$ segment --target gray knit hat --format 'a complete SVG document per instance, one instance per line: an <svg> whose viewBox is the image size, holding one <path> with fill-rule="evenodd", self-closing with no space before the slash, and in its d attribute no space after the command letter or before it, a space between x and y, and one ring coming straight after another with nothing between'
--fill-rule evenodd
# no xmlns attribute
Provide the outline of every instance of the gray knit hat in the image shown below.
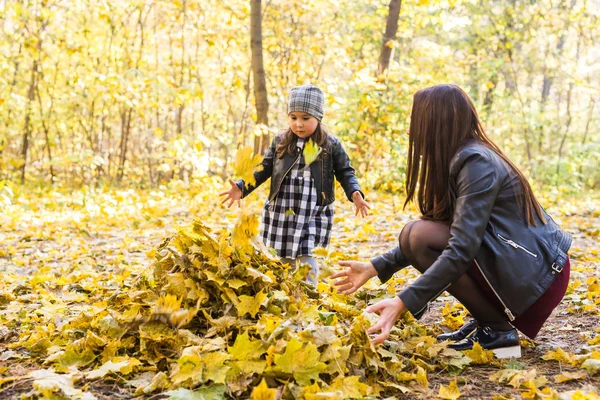
<svg viewBox="0 0 600 400"><path fill-rule="evenodd" d="M289 96L288 111L288 115L292 112L304 112L314 117L321 122L324 114L324 95L321 89L313 85L307 85L297 86L291 89Z"/></svg>

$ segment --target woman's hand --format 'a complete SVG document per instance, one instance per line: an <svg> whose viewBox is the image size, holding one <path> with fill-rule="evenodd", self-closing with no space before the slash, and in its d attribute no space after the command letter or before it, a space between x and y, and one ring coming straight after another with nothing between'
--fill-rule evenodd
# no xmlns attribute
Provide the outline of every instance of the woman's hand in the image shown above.
<svg viewBox="0 0 600 400"><path fill-rule="evenodd" d="M228 208L232 206L234 202L237 202L239 207L242 194L242 193L241 189L237 186L233 180L229 179L229 183L231 184L231 188L230 190L219 193L219 196L226 196L222 203L223 204L229 201Z"/></svg>
<svg viewBox="0 0 600 400"><path fill-rule="evenodd" d="M364 217L368 215L368 209L370 209L370 207L368 203L364 200L360 192L356 191L354 191L351 197L356 209L355 216L356 216L360 213L362 217Z"/></svg>
<svg viewBox="0 0 600 400"><path fill-rule="evenodd" d="M381 344L388 338L391 330L398 318L408 310L400 298L397 296L391 299L386 299L379 302L366 308L366 312L374 312L379 313L379 318L378 322L367 330L367 334L371 334L380 331L381 333L372 340L372 344Z"/></svg>
<svg viewBox="0 0 600 400"><path fill-rule="evenodd" d="M345 294L350 294L354 292L367 282L371 278L377 275L377 272L371 262L345 261L340 261L339 265L349 268L331 275L331 279L340 278L345 278L335 282L334 285L338 287L338 292Z"/></svg>

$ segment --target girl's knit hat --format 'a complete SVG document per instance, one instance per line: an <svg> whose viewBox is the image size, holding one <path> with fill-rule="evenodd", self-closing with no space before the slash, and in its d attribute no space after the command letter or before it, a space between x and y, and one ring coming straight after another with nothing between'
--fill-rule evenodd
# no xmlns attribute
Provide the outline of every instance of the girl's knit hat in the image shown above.
<svg viewBox="0 0 600 400"><path fill-rule="evenodd" d="M321 122L324 114L324 95L321 89L313 85L307 85L297 86L291 89L289 96L288 111L288 115L292 112L304 112L314 117Z"/></svg>

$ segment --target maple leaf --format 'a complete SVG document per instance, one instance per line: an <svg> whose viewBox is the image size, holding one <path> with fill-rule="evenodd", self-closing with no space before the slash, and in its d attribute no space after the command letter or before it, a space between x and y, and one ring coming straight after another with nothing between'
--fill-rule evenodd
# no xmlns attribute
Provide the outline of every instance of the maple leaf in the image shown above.
<svg viewBox="0 0 600 400"><path fill-rule="evenodd" d="M263 377L260 384L253 389L251 396L251 400L275 400L278 391L274 389L270 389Z"/></svg>
<svg viewBox="0 0 600 400"><path fill-rule="evenodd" d="M475 342L472 349L463 352L471 359L473 364L487 364L493 361L495 358L493 351L483 349L479 343Z"/></svg>
<svg viewBox="0 0 600 400"><path fill-rule="evenodd" d="M242 295L238 297L239 302L236 306L237 312L239 317L244 316L247 312L254 319L259 310L261 305L267 298L267 294L262 290L253 296Z"/></svg>
<svg viewBox="0 0 600 400"><path fill-rule="evenodd" d="M199 346L185 348L182 355L177 361L177 364L173 370L170 378L174 385L178 384L195 385L211 381L215 383L224 383L229 366L225 365L225 361L230 359L230 354L219 352L203 352Z"/></svg>
<svg viewBox="0 0 600 400"><path fill-rule="evenodd" d="M311 137L304 145L303 154L304 160L307 167L317 159L322 150L314 141Z"/></svg>
<svg viewBox="0 0 600 400"><path fill-rule="evenodd" d="M581 367L585 369L592 375L594 375L600 372L600 359L587 359L589 360L585 360L582 364Z"/></svg>
<svg viewBox="0 0 600 400"><path fill-rule="evenodd" d="M260 360L261 356L267 351L264 347L262 341L259 340L251 341L247 331L242 334L237 336L234 344L232 347L228 347L228 352L231 356L232 362L229 364L244 373L262 373L266 367L266 360Z"/></svg>
<svg viewBox="0 0 600 400"><path fill-rule="evenodd" d="M338 392L343 394L343 399L352 399L363 398L371 394L372 390L371 386L361 382L359 376L351 376L347 377L339 376L331 383L330 388L331 391Z"/></svg>
<svg viewBox="0 0 600 400"><path fill-rule="evenodd" d="M243 180L245 184L254 186L256 182L254 175L255 172L260 172L263 168L260 163L262 160L262 156L258 155L253 155L254 149L250 146L244 146L237 150L234 162L234 175Z"/></svg>
<svg viewBox="0 0 600 400"><path fill-rule="evenodd" d="M251 252L250 247L251 239L257 235L259 231L259 219L257 214L244 211L239 217L233 229L231 238L232 246L235 247L240 247L246 252Z"/></svg>
<svg viewBox="0 0 600 400"><path fill-rule="evenodd" d="M56 394L61 392L69 398L75 398L83 400L96 400L97 398L90 393L84 392L73 387L74 379L72 374L56 374L53 369L45 370L35 370L28 373L28 376L34 379L33 383L33 387L41 393L44 398L61 398L63 397Z"/></svg>
<svg viewBox="0 0 600 400"><path fill-rule="evenodd" d="M587 374L585 372L581 371L573 372L569 372L565 371L560 374L554 375L554 379L556 383L562 383L574 380L578 380L587 378Z"/></svg>
<svg viewBox="0 0 600 400"><path fill-rule="evenodd" d="M115 357L111 360L105 363L99 368L95 370L91 371L86 374L86 379L94 379L103 377L110 373L117 373L121 374L126 375L132 372L135 367L142 363L138 360L139 359L126 357Z"/></svg>
<svg viewBox="0 0 600 400"><path fill-rule="evenodd" d="M251 341L247 331L242 334L239 334L236 338L234 345L228 348L228 352L234 360L254 360L258 359L267 352L263 345L262 341L259 340Z"/></svg>
<svg viewBox="0 0 600 400"><path fill-rule="evenodd" d="M164 394L169 396L169 400L222 400L227 389L226 385L214 385L210 386L199 388L193 391L188 389L182 388L165 392Z"/></svg>
<svg viewBox="0 0 600 400"><path fill-rule="evenodd" d="M326 364L319 361L319 353L315 345L311 343L306 344L303 349L302 342L293 337L287 344L284 355L277 354L274 359L275 369L285 373L292 374L296 380L301 385L310 385L310 379L319 380L319 373L326 369Z"/></svg>
<svg viewBox="0 0 600 400"><path fill-rule="evenodd" d="M573 364L574 360L572 354L565 352L562 348L558 348L558 349L554 351L550 351L542 357L542 359L547 360L553 360L566 363Z"/></svg>
<svg viewBox="0 0 600 400"><path fill-rule="evenodd" d="M46 359L46 363L54 362L55 367L57 372L66 372L69 368L74 366L78 368L84 367L92 362L97 358L93 351L86 349L80 353L73 349L70 348L62 352L58 352L54 354Z"/></svg>
<svg viewBox="0 0 600 400"><path fill-rule="evenodd" d="M167 375L161 371L154 375L151 380L147 385L142 385L138 387L135 392L135 395L138 396L151 393L157 389L161 389L168 388L170 385Z"/></svg>
<svg viewBox="0 0 600 400"><path fill-rule="evenodd" d="M461 394L457 385L457 382L455 378L451 383L447 386L440 385L440 387L439 392L437 397L448 400L454 400L458 399L461 395Z"/></svg>

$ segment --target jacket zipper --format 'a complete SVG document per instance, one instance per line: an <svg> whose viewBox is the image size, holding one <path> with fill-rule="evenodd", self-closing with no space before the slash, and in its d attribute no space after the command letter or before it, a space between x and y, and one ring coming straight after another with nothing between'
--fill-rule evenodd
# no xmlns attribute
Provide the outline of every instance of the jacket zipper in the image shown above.
<svg viewBox="0 0 600 400"><path fill-rule="evenodd" d="M501 235L497 233L498 238L501 239L501 240L514 248L517 248L522 250L534 257L537 259L538 255L530 251L512 240L505 238Z"/></svg>
<svg viewBox="0 0 600 400"><path fill-rule="evenodd" d="M492 290L502 305L503 305L505 314L509 317L509 321L514 321L515 317L507 306L498 294L497 292L491 284L489 280L476 260L474 260L475 264L486 281L488 285Z"/></svg>
<svg viewBox="0 0 600 400"><path fill-rule="evenodd" d="M417 315L423 311L424 309L428 307L429 303L437 298L445 291L446 291L451 284L448 284L439 292L426 303L422 308L415 312L416 316Z"/></svg>
<svg viewBox="0 0 600 400"><path fill-rule="evenodd" d="M299 160L302 155L302 153L300 153L292 164L285 173L282 178L275 193L271 196L270 201L271 201L275 198L279 191L283 182L283 180L291 170L293 167Z"/></svg>
<svg viewBox="0 0 600 400"><path fill-rule="evenodd" d="M326 196L324 190L323 191L324 185L324 156L322 156L321 159L321 165L322 163L321 170L321 176L322 174L321 181L321 191L323 202L323 204L326 200Z"/></svg>

